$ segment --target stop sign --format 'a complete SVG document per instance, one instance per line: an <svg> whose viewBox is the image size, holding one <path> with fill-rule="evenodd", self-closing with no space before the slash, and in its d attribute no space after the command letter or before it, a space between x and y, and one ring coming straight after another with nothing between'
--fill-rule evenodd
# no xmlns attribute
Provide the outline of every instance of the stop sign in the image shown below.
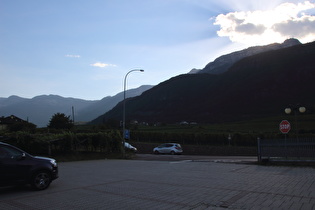
<svg viewBox="0 0 315 210"><path fill-rule="evenodd" d="M290 123L286 120L282 120L279 126L280 131L284 134L286 134L290 131L291 127Z"/></svg>

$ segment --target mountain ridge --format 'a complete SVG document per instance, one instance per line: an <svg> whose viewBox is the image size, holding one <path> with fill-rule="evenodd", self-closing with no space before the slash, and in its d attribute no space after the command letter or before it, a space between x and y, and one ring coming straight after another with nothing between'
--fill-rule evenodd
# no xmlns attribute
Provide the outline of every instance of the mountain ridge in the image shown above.
<svg viewBox="0 0 315 210"><path fill-rule="evenodd" d="M14 95L7 98L0 98L0 116L7 116L14 115L22 119L27 120L32 123L40 127L45 127L48 123L53 114L60 112L65 114L68 116L72 116L72 107L74 108L75 116L75 122L86 122L90 121L111 109L120 101L123 99L123 94L122 92L112 96L107 96L100 100L88 100L80 99L69 97L64 97L57 95L49 94L51 95L42 95L36 96L30 99L17 96ZM133 97L140 94L145 91L151 88L151 85L143 85L138 88L126 90L126 97Z"/></svg>
<svg viewBox="0 0 315 210"><path fill-rule="evenodd" d="M283 114L284 108L291 104L305 104L311 111L314 107L315 99L308 91L315 89L315 68L315 42L306 44L293 46L281 49L269 51L250 56L242 59L232 65L229 70L221 74L186 74L177 76L163 82L139 96L129 99L126 103L126 112L127 120L136 120L140 122L156 123L157 122L174 123L184 121L203 123L221 123L229 121L236 121ZM123 103L119 103L115 108L91 122L98 123L111 119L122 119L121 107Z"/></svg>
<svg viewBox="0 0 315 210"><path fill-rule="evenodd" d="M230 99L223 99L215 93L219 81L226 86L219 86L219 92L224 93L232 90L223 89L236 82L231 75L241 79L240 71L233 70L245 60L255 58L256 55L261 56L275 53L279 50L288 49L299 46L308 46L301 44L297 39L290 39L281 44L276 43L265 46L259 46L260 49L271 49L266 51L243 57L249 49L259 49L256 47L252 47L225 55L218 57L215 61L230 57L234 55L239 55L234 63L228 63L229 67L224 66L227 70L214 74L213 72L209 73L205 71L192 74L179 75L163 82L156 86L145 85L135 89L127 90L127 103L132 103L133 100L139 100L140 93L147 98L141 100L141 109L134 111L136 119L136 114L146 117L151 117L152 113L158 113L151 119L155 121L164 121L159 115L167 117L169 121L180 120L178 117L171 117L179 114L185 104L190 104L190 107L186 107L186 114L184 113L181 120L199 121L201 115L211 118L215 115L210 111L206 111L202 113L196 113L200 108L199 104L193 104L192 101L200 101L199 97L204 97L204 101L200 102L200 104L207 102L207 106L214 107L213 109L223 109L226 104L230 103L229 100L235 100L234 95L230 93ZM0 98L0 116L9 115L13 114L24 119L30 119L31 122L39 126L46 126L51 116L57 112L61 112L72 116L71 107L74 107L75 117L75 122L86 122L90 121L97 122L103 122L102 116L108 116L106 112L111 112L110 116L117 119L120 118L112 114L111 109L122 109L115 106L120 106L123 99L123 91L113 96L107 96L100 100L86 100L73 98L69 97L65 98L57 95L39 95L31 99L23 98L14 95L7 98ZM162 107L154 111L149 109L162 102L165 107L170 109L166 114ZM211 102L204 96L211 95L213 101ZM249 71L242 73L244 77L248 77ZM221 74L225 77L230 77L230 79L222 80ZM187 102L186 95L193 94ZM216 106L216 100L222 104ZM139 106L136 104L132 104L133 108ZM161 86L164 86L163 91L159 90ZM47 107L51 108L47 115ZM197 91L204 92L206 89L205 93L201 94ZM151 104L152 100L157 104ZM205 68L213 62L210 62ZM153 92L157 90L158 94ZM181 103L179 105L175 100ZM246 87L243 91L247 91ZM117 113L121 114L121 110Z"/></svg>
<svg viewBox="0 0 315 210"><path fill-rule="evenodd" d="M245 49L220 56L213 61L209 63L202 69L193 69L188 73L192 74L199 73L220 74L223 73L229 69L233 64L242 59L246 57L252 56L257 54L273 50L276 50L285 48L297 45L301 45L300 41L294 38L293 38L285 40L282 44L277 43L273 43L268 45L260 46L255 46Z"/></svg>

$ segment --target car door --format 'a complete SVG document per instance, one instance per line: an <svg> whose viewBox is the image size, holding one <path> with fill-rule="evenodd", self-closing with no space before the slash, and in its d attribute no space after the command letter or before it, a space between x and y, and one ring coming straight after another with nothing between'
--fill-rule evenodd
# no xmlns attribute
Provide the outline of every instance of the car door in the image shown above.
<svg viewBox="0 0 315 210"><path fill-rule="evenodd" d="M6 148L6 146L1 146L0 149L0 184L3 185L9 183L11 183L14 178L15 180L14 170L15 166L14 165L15 161L10 154L10 153Z"/></svg>
<svg viewBox="0 0 315 210"><path fill-rule="evenodd" d="M6 183L7 179L6 181L7 177L5 171L6 170L5 165L5 161L7 154L7 153L2 147L2 145L0 145L0 184L2 184Z"/></svg>
<svg viewBox="0 0 315 210"><path fill-rule="evenodd" d="M162 145L158 146L158 151L161 153L165 153L166 144L160 144Z"/></svg>
<svg viewBox="0 0 315 210"><path fill-rule="evenodd" d="M165 153L170 153L172 149L173 144L166 144L165 149Z"/></svg>
<svg viewBox="0 0 315 210"><path fill-rule="evenodd" d="M29 167L28 161L24 160L26 159L25 153L12 147L5 145L1 145L0 150L1 150L0 155L0 185L4 185L17 182L24 181L28 171Z"/></svg>

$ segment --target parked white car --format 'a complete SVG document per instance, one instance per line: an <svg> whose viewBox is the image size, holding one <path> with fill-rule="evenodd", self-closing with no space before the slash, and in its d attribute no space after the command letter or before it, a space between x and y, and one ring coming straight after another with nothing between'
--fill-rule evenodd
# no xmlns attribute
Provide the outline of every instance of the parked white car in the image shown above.
<svg viewBox="0 0 315 210"><path fill-rule="evenodd" d="M137 148L133 146L127 142L125 142L125 149L128 150L135 152L137 152Z"/></svg>
<svg viewBox="0 0 315 210"><path fill-rule="evenodd" d="M181 145L177 143L166 143L159 145L160 146L154 148L153 151L154 154L173 154L171 155L178 154L182 154L183 152Z"/></svg>

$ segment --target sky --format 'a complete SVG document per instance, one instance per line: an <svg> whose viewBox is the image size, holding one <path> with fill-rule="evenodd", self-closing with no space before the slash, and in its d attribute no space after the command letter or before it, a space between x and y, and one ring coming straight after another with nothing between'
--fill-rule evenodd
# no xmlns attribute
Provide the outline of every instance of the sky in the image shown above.
<svg viewBox="0 0 315 210"><path fill-rule="evenodd" d="M124 90L124 78L129 71L143 69L145 72L135 71L127 75L126 89L136 88L142 85L156 85L175 76L187 73L194 68L201 69L207 64L222 55L253 46L264 45L274 43L281 43L289 38L297 38L303 43L315 41L315 0L306 1L301 0L158 0L28 0L0 0L0 97L7 97L15 95L25 98L32 98L39 95L57 95L88 100L99 100L107 96L113 96Z"/></svg>

